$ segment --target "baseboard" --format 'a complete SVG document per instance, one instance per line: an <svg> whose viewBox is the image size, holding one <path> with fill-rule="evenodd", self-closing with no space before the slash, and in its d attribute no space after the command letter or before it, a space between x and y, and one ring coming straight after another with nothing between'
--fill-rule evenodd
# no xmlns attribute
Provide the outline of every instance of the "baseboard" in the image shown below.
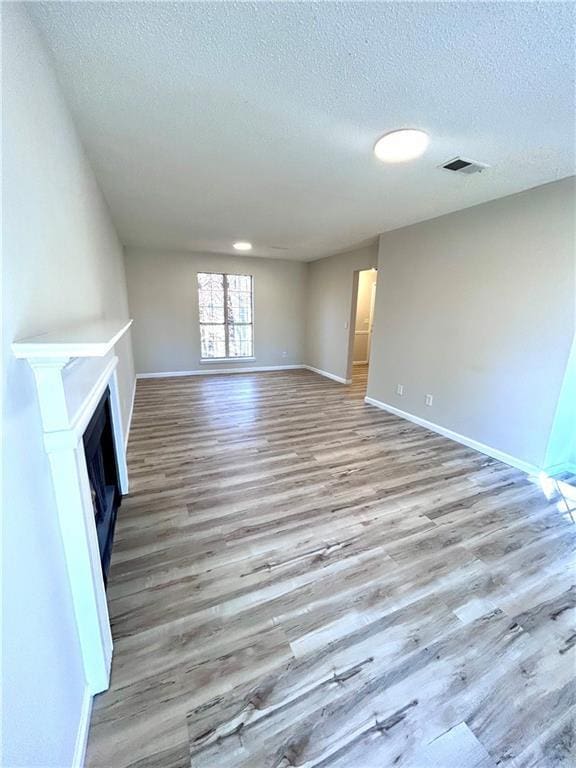
<svg viewBox="0 0 576 768"><path fill-rule="evenodd" d="M93 698L87 686L84 691L79 723L77 731L72 766L72 768L83 768L84 764L91 716Z"/></svg>
<svg viewBox="0 0 576 768"><path fill-rule="evenodd" d="M365 402L407 420L491 457L529 474L539 474L541 471L538 467L492 447L455 432L446 428L399 409L393 406L370 397L366 396Z"/></svg>
<svg viewBox="0 0 576 768"><path fill-rule="evenodd" d="M352 379L346 379L331 373L314 367L309 365L303 365L304 368L313 372L342 384L350 384Z"/></svg>
<svg viewBox="0 0 576 768"><path fill-rule="evenodd" d="M133 387L131 402L128 421L125 434L125 441L124 446L126 451L127 448L132 420L135 400L136 390L136 379L135 379Z"/></svg>
<svg viewBox="0 0 576 768"><path fill-rule="evenodd" d="M270 366L223 368L218 369L200 370L157 372L140 373L135 377L138 379L176 377L212 375L240 373L250 373L301 369L307 367L301 364L289 364L291 365Z"/></svg>

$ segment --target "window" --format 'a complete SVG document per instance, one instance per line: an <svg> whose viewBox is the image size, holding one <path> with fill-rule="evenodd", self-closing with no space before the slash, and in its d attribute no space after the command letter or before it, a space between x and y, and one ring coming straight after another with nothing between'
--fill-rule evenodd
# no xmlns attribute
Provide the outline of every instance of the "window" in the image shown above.
<svg viewBox="0 0 576 768"><path fill-rule="evenodd" d="M199 313L201 340L201 359L245 358L253 356L253 281L251 275L232 275L216 273L198 273Z"/></svg>

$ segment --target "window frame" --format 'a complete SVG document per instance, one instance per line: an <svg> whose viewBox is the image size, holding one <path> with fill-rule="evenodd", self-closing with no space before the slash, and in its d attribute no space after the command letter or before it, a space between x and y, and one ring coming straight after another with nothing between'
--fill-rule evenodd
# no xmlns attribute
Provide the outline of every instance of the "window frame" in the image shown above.
<svg viewBox="0 0 576 768"><path fill-rule="evenodd" d="M200 333L200 362L204 364L214 362L230 362L251 360L255 360L254 351L255 344L254 333L254 276L251 274L231 272L209 271L197 271L196 287L198 304L198 325ZM220 275L223 279L224 323L205 322L201 322L201 313L199 275ZM227 309L228 305L228 277L244 277L250 279L250 301L251 323L237 323L229 322ZM204 357L202 354L202 336L201 329L203 325L213 326L218 325L224 325L225 349L225 355L222 357ZM251 339L251 355L230 356L230 335L229 330L230 326L250 326L252 330Z"/></svg>

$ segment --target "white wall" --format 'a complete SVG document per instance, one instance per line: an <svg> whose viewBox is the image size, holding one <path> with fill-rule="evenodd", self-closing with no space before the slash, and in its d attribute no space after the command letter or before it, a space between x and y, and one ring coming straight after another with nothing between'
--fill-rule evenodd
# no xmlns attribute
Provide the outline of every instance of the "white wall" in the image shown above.
<svg viewBox="0 0 576 768"><path fill-rule="evenodd" d="M122 249L56 83L49 60L22 4L3 4L3 24L3 446L3 599L3 754L0 762L5 768L71 765L84 691L84 679L47 460L43 450L39 412L32 374L26 362L13 359L10 346L14 339L98 316L126 318L127 306ZM134 377L130 342L127 338L117 351L120 356L119 374L124 420L127 424Z"/></svg>
<svg viewBox="0 0 576 768"><path fill-rule="evenodd" d="M376 306L368 392L369 396L539 467L546 463L545 455L574 334L575 208L576 204L574 178L570 178L380 236ZM423 405L426 392L434 395L433 407ZM398 382L405 386L404 398L395 394Z"/></svg>
<svg viewBox="0 0 576 768"><path fill-rule="evenodd" d="M220 368L276 366L302 363L304 331L306 264L282 260L208 254L129 250L125 253L130 312L134 319L133 334L135 364L138 373L200 371L204 372ZM255 360L235 363L200 364L200 339L197 286L198 271L209 271L250 274L254 276L254 344Z"/></svg>
<svg viewBox="0 0 576 768"><path fill-rule="evenodd" d="M353 296L355 287L355 272L375 267L377 263L377 243L345 253L310 262L308 268L305 363L309 365L344 379L349 378L354 330L355 305Z"/></svg>

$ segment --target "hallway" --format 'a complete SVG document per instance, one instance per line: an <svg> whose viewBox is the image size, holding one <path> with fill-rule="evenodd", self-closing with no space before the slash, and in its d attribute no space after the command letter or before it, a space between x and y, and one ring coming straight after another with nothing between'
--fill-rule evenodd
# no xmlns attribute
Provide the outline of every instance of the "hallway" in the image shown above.
<svg viewBox="0 0 576 768"><path fill-rule="evenodd" d="M363 400L366 395L368 379L369 366L367 364L363 365L354 365L352 368L352 382L348 389L349 389L349 396L361 398Z"/></svg>

